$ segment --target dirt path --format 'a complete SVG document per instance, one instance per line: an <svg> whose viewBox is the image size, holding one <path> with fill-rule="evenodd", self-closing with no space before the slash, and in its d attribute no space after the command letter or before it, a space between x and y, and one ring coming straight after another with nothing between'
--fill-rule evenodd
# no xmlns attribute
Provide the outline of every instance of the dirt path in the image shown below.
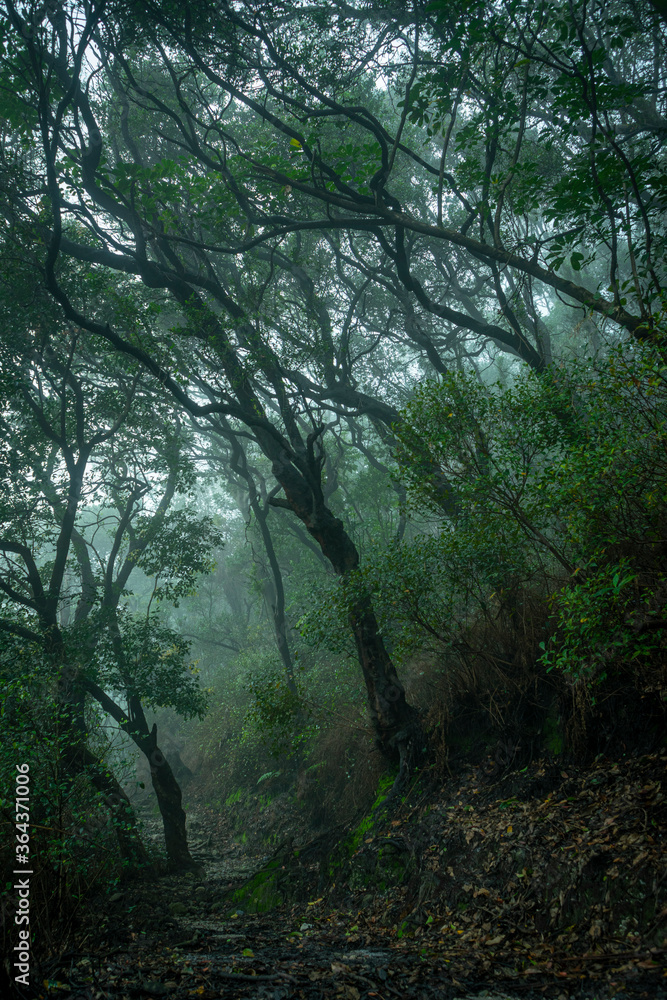
<svg viewBox="0 0 667 1000"><path fill-rule="evenodd" d="M92 901L75 950L43 971L47 996L85 1000L128 1000L144 997L275 1000L558 1000L667 1000L667 956L665 878L667 855L667 750L619 762L602 759L587 768L545 769L538 763L495 784L485 783L482 767L473 768L457 782L406 800L383 829L359 831L333 848L334 840L320 837L296 850L287 843L271 856L254 856L230 838L218 816L193 807L189 813L193 857L201 868L194 874L137 877L112 894Z"/></svg>
<svg viewBox="0 0 667 1000"><path fill-rule="evenodd" d="M255 1000L533 1000L544 997L560 1000L573 996L607 1000L633 997L654 1000L667 996L663 980L653 976L614 989L577 974L568 979L561 967L534 975L517 969L511 954L499 957L491 973L481 968L481 958L462 950L459 956L424 937L398 940L365 918L363 908L344 911L324 910L324 901L314 901L261 914L241 913L230 900L233 888L242 883L267 860L233 853L221 857L199 854L197 860L204 867L201 875L174 875L134 882L105 902L104 911L95 913L78 949L46 972L48 987L43 995L90 1000L161 997L218 1000L251 997Z"/></svg>

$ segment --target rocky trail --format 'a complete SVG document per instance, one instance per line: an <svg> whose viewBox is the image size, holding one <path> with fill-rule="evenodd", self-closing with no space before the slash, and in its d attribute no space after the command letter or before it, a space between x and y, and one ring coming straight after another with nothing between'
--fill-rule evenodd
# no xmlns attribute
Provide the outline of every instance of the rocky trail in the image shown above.
<svg viewBox="0 0 667 1000"><path fill-rule="evenodd" d="M590 1000L661 1000L667 996L665 785L665 751L630 762L600 761L592 768L555 773L536 765L495 784L484 784L483 768L472 769L458 786L407 798L382 828L361 825L334 848L322 836L299 850L291 837L270 855L253 855L237 842L214 854L206 816L191 814L196 871L130 880L109 896L92 903L74 949L42 970L43 995L82 1000L122 1000L139 997L276 1000L525 1000L580 997Z"/></svg>

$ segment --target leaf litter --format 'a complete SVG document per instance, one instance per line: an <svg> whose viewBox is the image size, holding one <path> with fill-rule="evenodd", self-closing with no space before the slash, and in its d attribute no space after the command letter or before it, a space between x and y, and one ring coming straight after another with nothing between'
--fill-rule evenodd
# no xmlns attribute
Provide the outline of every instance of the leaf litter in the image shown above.
<svg viewBox="0 0 667 1000"><path fill-rule="evenodd" d="M600 759L586 769L538 762L491 785L483 765L468 768L464 778L439 784L406 799L385 824L363 839L349 858L335 867L340 853L300 862L298 849L283 850L281 872L296 901L265 913L246 913L233 906L234 888L262 868L266 858L202 859L205 873L131 882L103 904L104 918L93 906L76 952L53 961L42 979L44 995L94 1000L141 997L257 998L261 1000L389 1000L394 997L430 1000L516 1000L535 997L642 998L653 1000L667 996L667 803L665 783L666 751L620 761ZM393 858L394 881L380 878L380 862L387 853ZM322 870L330 872L323 887Z"/></svg>

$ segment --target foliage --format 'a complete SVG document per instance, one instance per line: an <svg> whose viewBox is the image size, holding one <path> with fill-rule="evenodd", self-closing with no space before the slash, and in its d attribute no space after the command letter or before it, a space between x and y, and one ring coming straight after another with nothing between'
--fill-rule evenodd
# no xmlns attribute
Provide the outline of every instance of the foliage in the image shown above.
<svg viewBox="0 0 667 1000"><path fill-rule="evenodd" d="M227 468L230 490L243 493L267 551L259 578L286 673L292 671L282 574L266 519L273 508L289 511L302 543L346 579L331 617L312 627L354 634L338 641L339 652L356 651L368 692L393 668L382 638L409 649L421 633L453 649L479 609L492 622L494 600L511 629L522 593L553 592L562 577L607 549L607 534L589 547L575 536L577 516L546 467L573 456L578 416L569 402L518 379L500 399L475 392L474 375L453 384L445 374L467 360L477 374L502 353L510 375L518 357L542 375L573 333L573 316L590 335L659 340L664 304L664 27L650 6L617 0L612 5L504 0L489 8L477 0L438 4L255 4L198 0L196 6L155 0L148 5L79 4L53 10L4 3L1 30L6 57L0 80L8 154L0 163L4 181L3 254L26 289L31 274L45 284L39 305L53 326L66 322L92 358L99 347L144 373L156 400L166 392L196 422L196 451L213 438ZM151 461L139 476L129 468L115 494L142 550L124 543L125 557L154 577L157 598L178 602L192 589L191 569L212 569L199 529L173 513L161 518L150 541L144 529L156 506L138 502L154 483ZM405 484L415 493L420 478L433 486L427 513L440 519L445 497L459 509L417 544L399 519L397 547L377 573L356 547L392 530L392 517L370 516L356 450L377 473L396 439L405 447ZM416 380L441 373L457 420L435 440L423 434L421 456L398 415ZM406 731L411 711L400 697L373 716L387 750L391 731ZM144 411L141 440L158 454L162 423ZM110 414L122 395L100 379L94 400ZM110 461L134 451L130 434L121 437ZM53 422L58 394L44 394L43 410ZM207 636L225 649L243 640ZM110 373L116 363L105 355L99 369ZM56 493L67 485L57 469Z"/></svg>
<svg viewBox="0 0 667 1000"><path fill-rule="evenodd" d="M667 371L662 354L654 349L625 346L614 349L608 356L561 364L540 376L525 368L507 382L487 385L473 372L463 372L419 385L397 431L399 472L413 517L427 518L428 530L369 550L360 568L322 596L300 624L309 640L339 649L348 607L362 592L371 594L385 640L403 661L431 650L441 657L452 680L458 670L471 686L470 668L499 670L492 685L503 687L527 663L537 672L556 670L574 684L597 685L610 678L630 678L639 688L664 688L665 597L664 548L666 538ZM443 475L456 491L456 511L444 517L440 487Z"/></svg>
<svg viewBox="0 0 667 1000"><path fill-rule="evenodd" d="M291 756L300 752L308 739L308 713L299 689L295 692L290 690L283 670L276 666L270 666L262 672L251 673L247 679L248 688L251 698L250 705L246 715L244 728L249 737L254 729L273 757L278 757L283 754Z"/></svg>
<svg viewBox="0 0 667 1000"><path fill-rule="evenodd" d="M555 668L582 679L600 682L606 678L607 664L622 663L626 668L639 659L649 662L659 659L663 637L659 631L646 633L646 622L656 621L651 616L655 593L651 590L640 592L637 584L638 574L630 572L628 560L623 558L618 564L604 564L597 572L594 564L588 567L582 583L571 583L552 597L555 634L542 658L548 670Z"/></svg>
<svg viewBox="0 0 667 1000"><path fill-rule="evenodd" d="M667 435L667 369L659 351L625 347L613 351L608 358L559 366L542 378L523 371L511 386L485 386L467 374L424 385L408 408L406 428L398 430L402 448L402 470L411 503L434 514L438 508L437 482L423 478L418 463L424 443L456 486L460 510L429 544L438 548L447 567L442 618L448 622L453 611L459 630L466 624L461 597L469 610L472 597L478 617L509 600L516 605L520 592L534 589L552 604L551 640L542 662L589 681L602 678L611 661L618 667L660 650L664 576L662 556L667 518L664 484Z"/></svg>
<svg viewBox="0 0 667 1000"><path fill-rule="evenodd" d="M206 516L195 519L187 510L169 511L162 521L157 532L151 532L151 521L149 517L143 518L144 524L137 522L137 534L140 539L145 531L151 537L136 563L148 576L154 576L156 582L154 596L159 600L166 600L178 607L179 599L193 592L197 577L211 572L216 566L211 557L211 550L222 545L222 535L211 517Z"/></svg>
<svg viewBox="0 0 667 1000"><path fill-rule="evenodd" d="M76 737L68 726L60 708L54 702L51 690L55 681L45 664L40 662L38 650L32 650L30 671L18 672L10 663L21 651L14 640L4 638L0 654L2 677L0 684L0 782L3 792L0 802L3 828L7 827L3 842L2 860L7 872L16 868L15 852L16 836L24 830L29 860L31 900L30 923L34 955L41 957L58 943L64 946L73 930L73 923L89 892L103 890L118 879L127 863L119 855L116 833L130 832L131 828L120 803L111 810L105 796L93 788L83 775L73 782L63 764L75 750ZM24 817L16 817L12 791L15 787L18 764L27 776L28 800L24 819L11 834L8 827Z"/></svg>
<svg viewBox="0 0 667 1000"><path fill-rule="evenodd" d="M205 706L189 657L192 639L215 705L200 742L266 774L265 753L304 752L344 706L355 723L376 678L370 666L433 656L468 679L480 663L493 668L493 695L525 667L589 685L626 671L659 673L664 641L664 366L642 341L660 341L665 309L665 27L644 2L482 2L257 4L255 0L84 4L0 4L1 207L0 250L0 486L2 626L24 641L9 661L17 676L29 670L30 649L43 649L115 698L139 701L197 717ZM303 637L332 653L307 651L291 625L300 617ZM595 357L564 362L587 341ZM209 492L194 489L199 476L217 480ZM214 563L225 521L226 558ZM604 358L602 345L633 341ZM392 717L383 733L404 731Z"/></svg>
<svg viewBox="0 0 667 1000"><path fill-rule="evenodd" d="M87 670L105 690L122 691L129 697L138 697L145 706L155 710L169 706L185 718L204 715L207 698L199 683L197 665L189 660L191 643L176 631L164 624L158 613L153 612L147 616L136 617L122 610L108 625L104 613L96 617L89 626L98 631L98 642L95 655ZM118 655L117 638L122 646L122 659Z"/></svg>

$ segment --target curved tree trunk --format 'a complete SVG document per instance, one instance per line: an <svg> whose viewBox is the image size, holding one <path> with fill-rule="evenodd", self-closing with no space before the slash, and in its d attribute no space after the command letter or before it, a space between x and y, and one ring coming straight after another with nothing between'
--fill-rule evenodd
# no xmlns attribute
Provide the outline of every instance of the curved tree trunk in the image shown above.
<svg viewBox="0 0 667 1000"><path fill-rule="evenodd" d="M186 814L182 807L182 795L180 787L166 758L157 744L157 727L155 723L150 731L139 698L129 697L129 708L132 718L126 730L147 759L150 767L151 780L162 819L166 852L171 866L176 869L189 869L197 867L189 852L186 827Z"/></svg>
<svg viewBox="0 0 667 1000"><path fill-rule="evenodd" d="M174 868L183 869L196 867L189 851L186 828L186 814L182 807L182 795L180 787L166 758L157 745L156 733L157 727L154 725L149 737L138 744L149 760L152 785L155 792L162 818L166 851L170 863Z"/></svg>
<svg viewBox="0 0 667 1000"><path fill-rule="evenodd" d="M149 730L140 699L135 696L128 697L128 712L130 717L93 681L85 679L85 689L119 725L146 757L150 768L151 780L162 819L166 852L170 865L176 869L191 869L197 867L189 852L186 827L186 814L182 807L182 795L180 787L166 758L158 746L156 724Z"/></svg>
<svg viewBox="0 0 667 1000"><path fill-rule="evenodd" d="M282 574L268 524L268 515L271 509L268 501L262 502L247 462L246 454L240 442L225 419L221 419L218 424L231 446L231 459L230 466L245 482L248 494L248 504L257 521L271 572L271 579L267 577L264 595L265 601L272 616L276 644L284 667L288 689L293 695L297 695L297 689L291 652L287 635L287 624L285 612L285 598Z"/></svg>
<svg viewBox="0 0 667 1000"><path fill-rule="evenodd" d="M370 595L362 593L353 598L348 610L348 619L355 641L359 661L367 692L370 713L379 746L385 755L401 762L406 755L406 747L419 751L422 744L422 734L418 711L407 702L404 689L384 643L372 605ZM306 494L293 476L285 477L283 470L274 468L274 473L285 491L288 501L272 500L274 505L291 509L302 521L338 575L343 579L359 566L359 554L343 523L322 503L312 504L312 493Z"/></svg>

